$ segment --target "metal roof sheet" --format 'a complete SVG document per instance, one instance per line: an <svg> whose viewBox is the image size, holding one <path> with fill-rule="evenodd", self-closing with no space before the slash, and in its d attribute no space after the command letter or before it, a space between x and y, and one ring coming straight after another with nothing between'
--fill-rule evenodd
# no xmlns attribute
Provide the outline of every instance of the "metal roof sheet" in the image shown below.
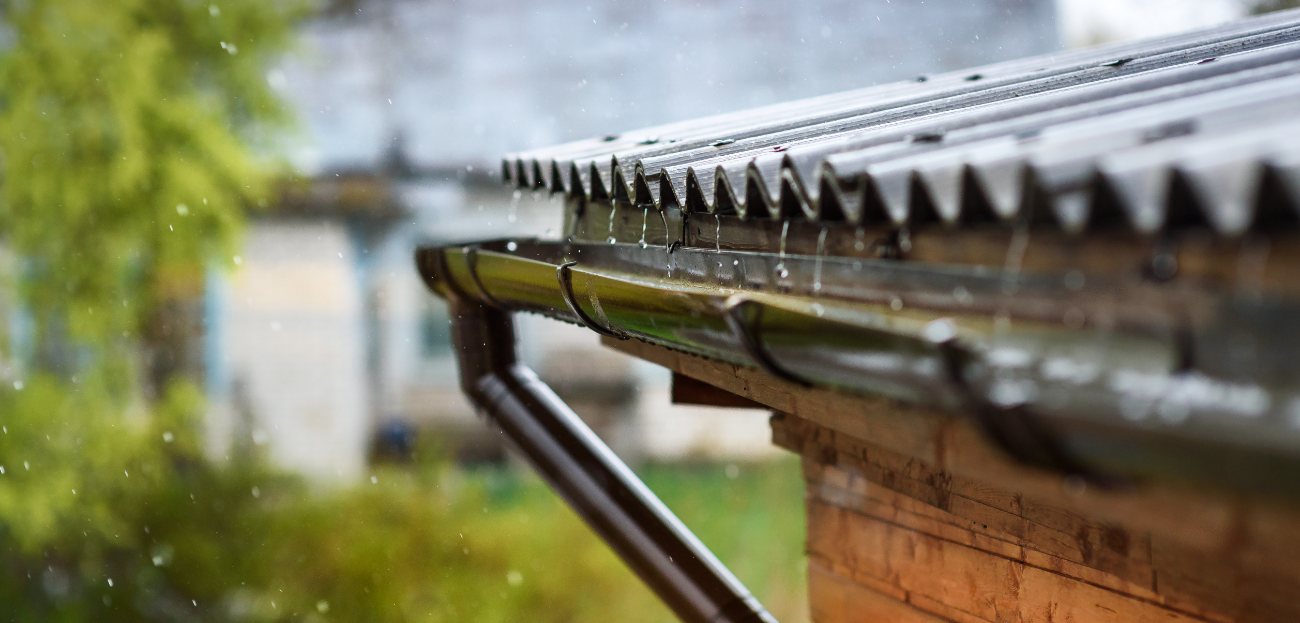
<svg viewBox="0 0 1300 623"><path fill-rule="evenodd" d="M624 133L508 156L502 165L506 180L518 186L593 198L624 197L639 205L677 204L690 211L740 215L746 218L786 218L904 225L935 220L955 227L966 222L1034 220L1055 223L1069 233L1118 224L1148 234L1175 227L1206 226L1225 236L1299 220L1300 209L1300 57L1300 11L1287 11L1172 37L1060 53Z"/></svg>

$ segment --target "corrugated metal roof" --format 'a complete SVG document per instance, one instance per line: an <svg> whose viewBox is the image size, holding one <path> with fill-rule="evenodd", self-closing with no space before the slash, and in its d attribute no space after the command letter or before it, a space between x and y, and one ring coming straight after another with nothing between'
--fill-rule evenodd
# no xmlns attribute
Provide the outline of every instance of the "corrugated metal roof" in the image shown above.
<svg viewBox="0 0 1300 623"><path fill-rule="evenodd" d="M502 173L514 185L594 198L626 197L636 205L675 203L688 211L733 214L748 218L800 218L830 222L914 224L1034 220L1055 223L1068 232L1121 224L1144 234L1181 226L1208 226L1224 236L1300 220L1300 18L1300 11L1287 11L1178 36L1037 57L566 144L506 157Z"/></svg>

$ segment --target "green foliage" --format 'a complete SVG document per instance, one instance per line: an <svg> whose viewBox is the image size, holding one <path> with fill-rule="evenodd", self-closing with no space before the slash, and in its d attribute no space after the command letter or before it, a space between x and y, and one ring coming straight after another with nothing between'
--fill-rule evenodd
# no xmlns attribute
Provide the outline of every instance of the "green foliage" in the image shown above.
<svg viewBox="0 0 1300 623"><path fill-rule="evenodd" d="M21 258L20 293L34 320L37 345L65 333L84 345L101 346L137 329L159 299L194 294L206 262L230 249L245 206L266 199L269 169L250 154L248 141L287 119L262 75L269 59L288 45L291 20L303 7L277 0L228 0L217 3L159 0L31 0L4 4L11 45L0 54L0 177L0 227L9 250Z"/></svg>
<svg viewBox="0 0 1300 623"><path fill-rule="evenodd" d="M262 468L260 462L215 465L202 460L194 428L204 408L195 388L176 382L150 418L128 422L105 410L93 379L69 388L48 376L37 376L22 392L0 392L0 412L7 423L0 435L0 610L12 621L395 621L558 622L581 621L666 622L675 620L587 527L538 480L500 471L457 472L432 453L417 465L380 468L373 482L338 490L313 490L309 483ZM796 460L743 468L734 480L719 466L651 467L645 479L784 621L804 619L801 486Z"/></svg>

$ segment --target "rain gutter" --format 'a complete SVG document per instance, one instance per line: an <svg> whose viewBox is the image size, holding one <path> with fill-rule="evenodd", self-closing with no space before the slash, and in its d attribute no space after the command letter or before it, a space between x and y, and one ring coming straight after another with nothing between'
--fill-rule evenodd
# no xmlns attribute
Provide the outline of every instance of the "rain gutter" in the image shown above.
<svg viewBox="0 0 1300 623"><path fill-rule="evenodd" d="M1286 367L1237 377L1217 350L1231 331L1253 330L1268 348L1289 349L1291 336L1277 330L1298 312L1290 301L1241 303L1215 293L1160 284L1128 284L1091 278L1085 288L1056 278L979 267L650 245L503 240L419 250L416 259L429 288L454 302L458 315L470 305L501 311L526 311L582 325L609 337L635 339L741 365L754 366L790 383L886 396L972 418L992 442L1023 463L1107 484L1150 477L1173 477L1238 490L1300 496L1300 435L1289 414L1300 399ZM1081 309L1108 320L1105 326L1070 326L1060 321ZM466 391L483 395L472 376L466 376Z"/></svg>

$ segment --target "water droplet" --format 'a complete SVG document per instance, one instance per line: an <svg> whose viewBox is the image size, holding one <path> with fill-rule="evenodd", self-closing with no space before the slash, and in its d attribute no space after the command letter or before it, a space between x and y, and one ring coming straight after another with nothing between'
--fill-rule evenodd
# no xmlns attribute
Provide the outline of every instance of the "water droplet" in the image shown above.
<svg viewBox="0 0 1300 623"><path fill-rule="evenodd" d="M24 389L25 385L22 380L14 380L13 385L14 389L20 391Z"/></svg>
<svg viewBox="0 0 1300 623"><path fill-rule="evenodd" d="M107 581L108 586L110 587L114 586L114 582L113 582L112 578L108 578Z"/></svg>
<svg viewBox="0 0 1300 623"><path fill-rule="evenodd" d="M820 232L818 239L815 257L813 289L814 293L819 293L822 288L821 275L824 250L828 229L823 227Z"/></svg>
<svg viewBox="0 0 1300 623"><path fill-rule="evenodd" d="M162 436L163 440L167 443L172 443L174 440L174 436L172 432L168 431L163 433Z"/></svg>
<svg viewBox="0 0 1300 623"><path fill-rule="evenodd" d="M370 482L373 484L377 484L377 476L373 476L373 474L370 478Z"/></svg>
<svg viewBox="0 0 1300 623"><path fill-rule="evenodd" d="M613 244L617 242L616 238L613 236L611 236L607 238L607 243L612 245Z"/></svg>
<svg viewBox="0 0 1300 623"><path fill-rule="evenodd" d="M256 486L251 489L251 493L254 498L260 498L260 489Z"/></svg>
<svg viewBox="0 0 1300 623"><path fill-rule="evenodd" d="M328 613L330 608L329 604L326 600L321 600L316 603L316 608L319 614L323 614Z"/></svg>
<svg viewBox="0 0 1300 623"><path fill-rule="evenodd" d="M739 475L740 470L738 465L734 463L731 463L726 466L725 470L726 474L729 479L736 479Z"/></svg>
<svg viewBox="0 0 1300 623"><path fill-rule="evenodd" d="M188 207L184 203L176 205L176 210L179 215L184 216L188 215L189 211Z"/></svg>
<svg viewBox="0 0 1300 623"><path fill-rule="evenodd" d="M890 302L890 308L894 311L900 311L903 307L903 303L901 299L895 296Z"/></svg>
<svg viewBox="0 0 1300 623"><path fill-rule="evenodd" d="M958 285L953 290L953 296L961 305L968 305L972 302L972 297L969 292L964 286Z"/></svg>
<svg viewBox="0 0 1300 623"><path fill-rule="evenodd" d="M814 313L818 318L823 317L825 312L825 308L821 304L817 303L813 303L811 307Z"/></svg>
<svg viewBox="0 0 1300 623"><path fill-rule="evenodd" d="M506 246L507 250L513 252L517 250L518 246L516 242L512 241L509 241Z"/></svg>
<svg viewBox="0 0 1300 623"><path fill-rule="evenodd" d="M515 570L510 570L507 574L507 583L511 586L518 586L522 583L523 579L522 575L519 571Z"/></svg>
<svg viewBox="0 0 1300 623"><path fill-rule="evenodd" d="M643 223L641 235L639 242L640 247L643 249L647 247L646 234L647 236L648 206L643 209Z"/></svg>
<svg viewBox="0 0 1300 623"><path fill-rule="evenodd" d="M783 222L782 232L779 241L779 248L778 263L776 267L776 271L779 277L783 279L788 277L789 273L784 264L787 236L788 234L789 220Z"/></svg>
<svg viewBox="0 0 1300 623"><path fill-rule="evenodd" d="M952 324L945 320L936 320L929 323L924 327L923 332L925 338L934 343L941 343L946 342L956 337L956 331Z"/></svg>
<svg viewBox="0 0 1300 623"><path fill-rule="evenodd" d="M507 218L508 222L513 223L517 221L518 208L522 195L522 190L515 190L512 195L508 210L508 214Z"/></svg>

